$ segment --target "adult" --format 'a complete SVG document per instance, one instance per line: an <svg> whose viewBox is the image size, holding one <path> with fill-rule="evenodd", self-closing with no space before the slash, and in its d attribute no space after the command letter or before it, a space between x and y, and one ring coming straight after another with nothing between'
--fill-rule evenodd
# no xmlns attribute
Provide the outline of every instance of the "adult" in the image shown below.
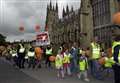
<svg viewBox="0 0 120 83"><path fill-rule="evenodd" d="M18 57L17 64L19 68L24 68L25 56L25 48L23 43L20 43L17 48L17 53Z"/></svg>
<svg viewBox="0 0 120 83"><path fill-rule="evenodd" d="M37 46L36 48L35 46L35 52L36 64L37 62L36 66L37 68L41 68L41 61L43 52L42 48Z"/></svg>
<svg viewBox="0 0 120 83"><path fill-rule="evenodd" d="M51 46L48 46L46 49L46 63L45 61L46 67L48 67L46 66L51 67L51 63L49 59L50 56L52 56L52 53L53 51Z"/></svg>
<svg viewBox="0 0 120 83"><path fill-rule="evenodd" d="M120 35L116 36L112 46L113 55L115 63L113 66L114 73L115 83L120 83Z"/></svg>
<svg viewBox="0 0 120 83"><path fill-rule="evenodd" d="M78 62L78 51L77 44L74 42L73 44L70 52L72 57L71 60L71 72L73 73L77 73L78 69L77 60Z"/></svg>
<svg viewBox="0 0 120 83"><path fill-rule="evenodd" d="M35 52L33 47L31 47L28 52L27 54L28 58L28 68L31 68L32 65L32 68L35 68Z"/></svg>
<svg viewBox="0 0 120 83"><path fill-rule="evenodd" d="M100 44L98 42L98 37L95 37L93 41L91 43L91 58L90 56L91 60L91 73L93 76L94 77L97 79L101 79L101 76L99 72L100 63L99 65L98 61L101 56L100 57L101 53L100 51L101 49Z"/></svg>

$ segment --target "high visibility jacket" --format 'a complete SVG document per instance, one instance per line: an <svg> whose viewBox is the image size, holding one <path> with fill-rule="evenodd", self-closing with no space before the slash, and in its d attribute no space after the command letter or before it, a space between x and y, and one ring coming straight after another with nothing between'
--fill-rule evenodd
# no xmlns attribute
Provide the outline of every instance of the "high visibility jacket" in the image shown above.
<svg viewBox="0 0 120 83"><path fill-rule="evenodd" d="M55 62L56 69L57 68L59 68L63 66L63 60L62 56L58 54L56 57Z"/></svg>
<svg viewBox="0 0 120 83"><path fill-rule="evenodd" d="M48 49L50 50L46 49L46 55L52 55L52 49Z"/></svg>
<svg viewBox="0 0 120 83"><path fill-rule="evenodd" d="M22 53L25 51L25 48L20 44L19 43L20 47L19 52Z"/></svg>
<svg viewBox="0 0 120 83"><path fill-rule="evenodd" d="M82 51L83 50L79 49L79 54L82 54Z"/></svg>
<svg viewBox="0 0 120 83"><path fill-rule="evenodd" d="M17 51L15 50L11 50L10 53L13 57L17 56Z"/></svg>
<svg viewBox="0 0 120 83"><path fill-rule="evenodd" d="M10 54L16 53L18 52L14 49L10 51Z"/></svg>
<svg viewBox="0 0 120 83"><path fill-rule="evenodd" d="M115 63L113 57L110 58L106 57L105 58L105 62L104 66L108 68L111 68L114 63Z"/></svg>
<svg viewBox="0 0 120 83"><path fill-rule="evenodd" d="M112 49L112 54L114 51L114 47L118 45L120 45L120 42L113 42Z"/></svg>
<svg viewBox="0 0 120 83"><path fill-rule="evenodd" d="M82 55L85 55L86 53L83 49L82 51Z"/></svg>
<svg viewBox="0 0 120 83"><path fill-rule="evenodd" d="M80 71L86 71L84 70L88 69L88 63L87 59L82 59L84 60L80 60L79 63L79 67Z"/></svg>
<svg viewBox="0 0 120 83"><path fill-rule="evenodd" d="M96 43L91 43L92 49L92 59L96 59L100 58L100 45Z"/></svg>
<svg viewBox="0 0 120 83"><path fill-rule="evenodd" d="M70 61L71 55L69 54L64 53L63 62L64 63L70 63Z"/></svg>
<svg viewBox="0 0 120 83"><path fill-rule="evenodd" d="M27 57L34 57L35 56L35 52L28 51L27 55L29 56Z"/></svg>
<svg viewBox="0 0 120 83"><path fill-rule="evenodd" d="M113 42L112 49L112 55L114 52L114 47L117 47L115 46L120 45L120 42ZM120 51L119 49L118 60L120 64Z"/></svg>

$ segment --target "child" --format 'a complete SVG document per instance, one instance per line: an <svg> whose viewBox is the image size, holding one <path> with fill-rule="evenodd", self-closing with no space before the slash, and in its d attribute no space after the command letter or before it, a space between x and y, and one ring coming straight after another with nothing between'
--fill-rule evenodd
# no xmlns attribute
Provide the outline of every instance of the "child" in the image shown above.
<svg viewBox="0 0 120 83"><path fill-rule="evenodd" d="M55 64L57 71L57 77L60 77L60 74L63 79L64 77L63 64L63 57L61 56L61 52L59 50L55 60Z"/></svg>
<svg viewBox="0 0 120 83"><path fill-rule="evenodd" d="M84 76L84 80L88 82L89 82L88 75L87 76L88 65L88 61L86 56L85 55L85 51L83 49L82 54L79 58L79 69L80 73L79 71L78 76L79 80L83 74Z"/></svg>
<svg viewBox="0 0 120 83"><path fill-rule="evenodd" d="M67 49L64 54L63 59L63 63L64 67L62 68L64 68L64 72L67 72L68 75L71 75L70 66L70 61L71 55L68 50L69 49Z"/></svg>

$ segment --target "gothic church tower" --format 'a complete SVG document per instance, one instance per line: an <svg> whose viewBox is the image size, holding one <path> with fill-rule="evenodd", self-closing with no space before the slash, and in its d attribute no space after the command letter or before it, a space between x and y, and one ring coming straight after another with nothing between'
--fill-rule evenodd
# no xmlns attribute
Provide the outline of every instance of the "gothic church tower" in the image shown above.
<svg viewBox="0 0 120 83"><path fill-rule="evenodd" d="M92 7L90 1L91 0L81 0L81 4L80 13L80 21L81 33L85 33L85 35L81 37L81 42L82 46L88 47L89 45L90 47L90 43L93 38L93 26L92 13Z"/></svg>
<svg viewBox="0 0 120 83"><path fill-rule="evenodd" d="M50 38L51 42L55 42L51 40L53 40L53 36L55 31L54 32L55 28L55 27L57 23L55 22L58 22L59 18L58 13L58 6L57 2L55 6L53 5L52 4L51 0L49 5L47 5L47 9L46 22L46 26L48 27L45 27L45 29L48 28L47 29L50 35Z"/></svg>

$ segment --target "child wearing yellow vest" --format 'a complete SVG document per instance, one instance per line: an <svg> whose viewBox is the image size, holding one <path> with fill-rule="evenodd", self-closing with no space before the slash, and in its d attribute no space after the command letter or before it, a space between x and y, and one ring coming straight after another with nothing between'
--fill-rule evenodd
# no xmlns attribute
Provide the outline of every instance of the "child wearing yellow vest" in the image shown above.
<svg viewBox="0 0 120 83"><path fill-rule="evenodd" d="M81 79L82 74L84 76L84 80L88 82L89 82L88 75L87 76L88 65L88 61L86 56L84 55L86 54L84 50L82 50L82 54L79 58L79 69L78 78Z"/></svg>
<svg viewBox="0 0 120 83"><path fill-rule="evenodd" d="M68 50L69 49L67 49L64 54L63 59L63 64L64 72L68 74L66 75L71 75L70 66L70 61L71 55Z"/></svg>
<svg viewBox="0 0 120 83"><path fill-rule="evenodd" d="M64 77L63 64L63 58L60 51L58 51L58 53L55 59L55 66L57 70L57 77L60 77L60 75L63 79Z"/></svg>

